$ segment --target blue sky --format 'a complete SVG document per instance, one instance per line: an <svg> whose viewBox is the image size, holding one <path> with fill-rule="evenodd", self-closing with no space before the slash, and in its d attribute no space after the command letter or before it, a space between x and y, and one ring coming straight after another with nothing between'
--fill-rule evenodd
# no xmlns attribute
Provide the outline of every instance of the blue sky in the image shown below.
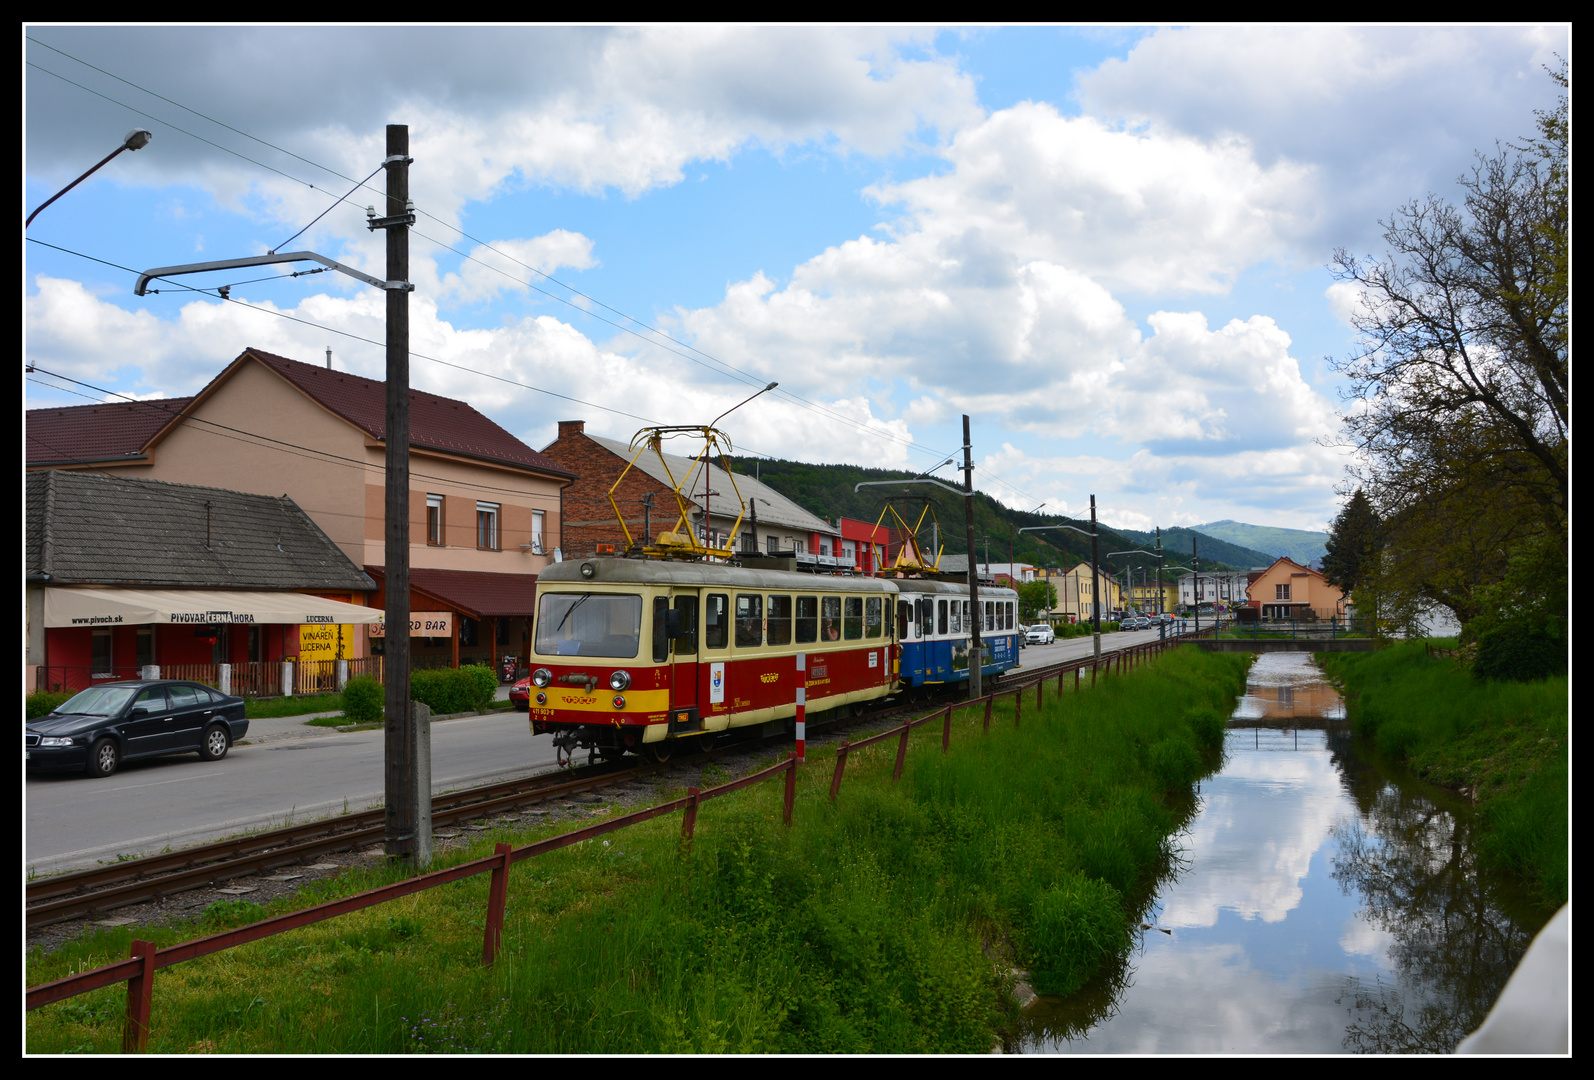
<svg viewBox="0 0 1594 1080"><path fill-rule="evenodd" d="M140 126L156 134L149 147L119 158L39 215L24 247L25 353L40 372L24 381L27 406L192 393L248 345L295 357L381 378L382 297L338 274L244 284L270 271L182 279L190 287L232 284L231 303L208 291L134 298L130 270L263 253L279 247L378 165L385 123L409 123L418 224L412 245L414 384L469 401L537 448L552 440L557 420L582 417L596 433L628 438L639 422L702 423L772 379L782 385L725 422L738 449L775 456L925 470L960 445L960 414L971 414L978 485L1007 504L1080 514L1094 492L1106 522L1135 529L1219 520L1319 529L1333 517L1346 458L1332 447L1342 386L1326 361L1356 347L1345 317L1355 300L1325 270L1336 248L1382 254L1378 219L1432 190L1449 197L1476 151L1525 136L1557 90L1542 69L1570 51L1567 26L1201 26L1183 27L105 27L27 26L25 204L34 208ZM382 238L363 227L380 176L292 242L381 275Z"/></svg>

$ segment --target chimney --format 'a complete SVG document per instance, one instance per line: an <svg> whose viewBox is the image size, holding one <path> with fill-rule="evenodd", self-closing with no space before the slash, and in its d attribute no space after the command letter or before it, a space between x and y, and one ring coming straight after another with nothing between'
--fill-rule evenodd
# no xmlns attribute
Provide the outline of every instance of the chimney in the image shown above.
<svg viewBox="0 0 1594 1080"><path fill-rule="evenodd" d="M585 424L584 420L567 420L558 422L558 438L562 440L568 435L578 435L583 433Z"/></svg>
<svg viewBox="0 0 1594 1080"><path fill-rule="evenodd" d="M332 368L332 350L330 346L326 348L326 368L331 371Z"/></svg>

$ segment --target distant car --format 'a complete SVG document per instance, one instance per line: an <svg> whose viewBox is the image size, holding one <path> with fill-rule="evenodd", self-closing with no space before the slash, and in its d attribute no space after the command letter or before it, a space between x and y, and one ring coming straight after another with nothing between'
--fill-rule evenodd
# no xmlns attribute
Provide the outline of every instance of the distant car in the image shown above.
<svg viewBox="0 0 1594 1080"><path fill-rule="evenodd" d="M1052 644L1055 640L1055 633L1048 624L1037 624L1029 628L1024 637L1026 644Z"/></svg>
<svg viewBox="0 0 1594 1080"><path fill-rule="evenodd" d="M529 712L529 705L531 690L531 681L529 675L514 683L511 687L508 696L513 709Z"/></svg>
<svg viewBox="0 0 1594 1080"><path fill-rule="evenodd" d="M28 770L79 770L98 777L111 776L124 761L196 751L203 760L222 760L236 740L246 734L249 723L244 714L244 700L198 684L178 680L104 682L81 692L45 716L25 723L25 763Z"/></svg>

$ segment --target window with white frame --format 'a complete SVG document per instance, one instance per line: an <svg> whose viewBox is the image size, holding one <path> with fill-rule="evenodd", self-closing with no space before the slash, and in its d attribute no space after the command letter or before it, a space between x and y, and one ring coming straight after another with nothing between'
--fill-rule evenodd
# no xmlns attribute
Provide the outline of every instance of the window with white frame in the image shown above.
<svg viewBox="0 0 1594 1080"><path fill-rule="evenodd" d="M427 494L427 545L432 546L443 546L443 496L439 494Z"/></svg>
<svg viewBox="0 0 1594 1080"><path fill-rule="evenodd" d="M1284 601L1289 601L1291 598L1290 594L1291 586L1288 584L1280 584L1275 586L1275 600Z"/></svg>
<svg viewBox="0 0 1594 1080"><path fill-rule="evenodd" d="M533 511L533 517L531 543L533 554L545 554L544 539L545 511Z"/></svg>
<svg viewBox="0 0 1594 1080"><path fill-rule="evenodd" d="M500 504L478 501L477 506L477 548L487 550L499 550L499 526Z"/></svg>

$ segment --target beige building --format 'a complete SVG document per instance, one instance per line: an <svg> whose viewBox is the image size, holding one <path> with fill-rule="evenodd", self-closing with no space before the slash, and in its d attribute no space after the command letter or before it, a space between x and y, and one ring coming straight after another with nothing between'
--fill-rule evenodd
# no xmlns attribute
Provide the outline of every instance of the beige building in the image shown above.
<svg viewBox="0 0 1594 1080"><path fill-rule="evenodd" d="M354 602L383 606L386 385L382 382L248 348L193 398L28 411L26 442L29 468L113 470L134 477L291 498L345 555L377 582L378 590ZM527 654L536 573L552 562L560 531L561 492L575 477L464 402L411 390L410 516L411 610L445 616L427 621L434 634L413 641L418 666ZM380 652L380 629L359 636L353 655Z"/></svg>
<svg viewBox="0 0 1594 1080"><path fill-rule="evenodd" d="M1092 604L1098 600L1098 587L1089 562L1082 562L1060 575L1052 575L1049 579L1058 592L1058 604L1052 614L1065 616L1069 621L1082 622L1092 619ZM1099 601L1101 605L1101 618L1106 621L1112 612L1124 607L1123 588L1102 567Z"/></svg>
<svg viewBox="0 0 1594 1080"><path fill-rule="evenodd" d="M1259 608L1263 619L1290 619L1343 617L1345 613L1345 599L1340 589L1328 583L1321 573L1282 556L1249 584L1248 594L1250 602Z"/></svg>

